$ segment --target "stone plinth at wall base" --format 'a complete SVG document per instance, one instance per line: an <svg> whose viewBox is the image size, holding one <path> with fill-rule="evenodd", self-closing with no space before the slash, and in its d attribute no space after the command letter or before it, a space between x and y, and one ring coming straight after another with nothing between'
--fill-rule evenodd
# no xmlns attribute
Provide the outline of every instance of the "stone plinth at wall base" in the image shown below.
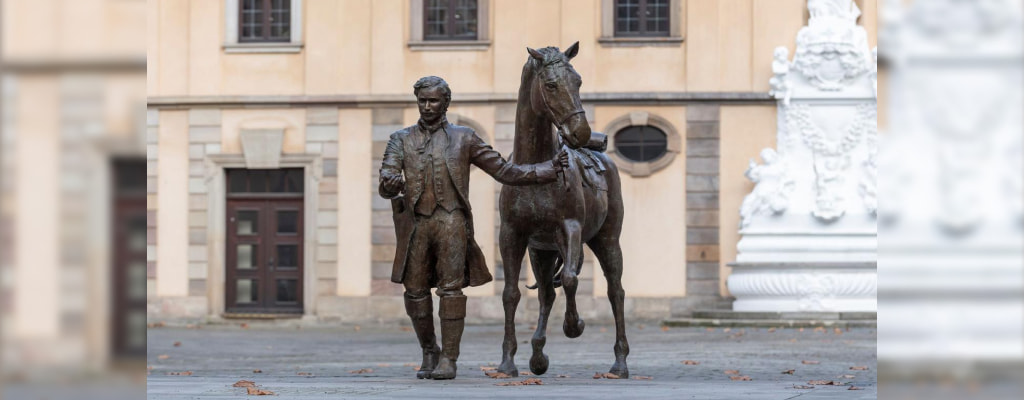
<svg viewBox="0 0 1024 400"><path fill-rule="evenodd" d="M208 315L208 302L206 297L202 296L185 296L183 297L161 297L147 301L147 318L150 323L169 321L204 320Z"/></svg>
<svg viewBox="0 0 1024 400"><path fill-rule="evenodd" d="M825 327L843 328L864 327L872 328L877 327L877 312L753 312L710 310L698 310L693 312L693 318L678 318L663 320L662 325L673 327L689 327L693 326L710 327L737 327L782 328Z"/></svg>
<svg viewBox="0 0 1024 400"><path fill-rule="evenodd" d="M877 262L801 262L779 263L732 263L733 270L727 281L729 291L736 299L733 305L733 311L800 312L819 312L823 311L842 312L877 312Z"/></svg>

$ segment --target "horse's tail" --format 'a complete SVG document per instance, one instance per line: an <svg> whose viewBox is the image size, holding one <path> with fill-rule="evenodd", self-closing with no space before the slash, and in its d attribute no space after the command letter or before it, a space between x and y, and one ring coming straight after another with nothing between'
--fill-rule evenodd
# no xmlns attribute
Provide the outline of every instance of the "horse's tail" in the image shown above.
<svg viewBox="0 0 1024 400"><path fill-rule="evenodd" d="M561 256L556 256L556 263L553 274L553 287L556 288L561 287L561 280L560 282L561 271L564 264ZM527 289L534 290L538 288L538 282L533 285L526 285Z"/></svg>

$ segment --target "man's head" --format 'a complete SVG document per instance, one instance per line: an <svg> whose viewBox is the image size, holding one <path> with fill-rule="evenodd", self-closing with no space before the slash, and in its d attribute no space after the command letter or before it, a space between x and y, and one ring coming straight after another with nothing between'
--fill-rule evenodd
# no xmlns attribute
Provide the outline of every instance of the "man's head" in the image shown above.
<svg viewBox="0 0 1024 400"><path fill-rule="evenodd" d="M442 78L435 76L428 76L420 79L414 84L414 94L417 98L417 102L421 118L428 123L433 123L437 121L446 114L451 98L451 91L446 81Z"/></svg>

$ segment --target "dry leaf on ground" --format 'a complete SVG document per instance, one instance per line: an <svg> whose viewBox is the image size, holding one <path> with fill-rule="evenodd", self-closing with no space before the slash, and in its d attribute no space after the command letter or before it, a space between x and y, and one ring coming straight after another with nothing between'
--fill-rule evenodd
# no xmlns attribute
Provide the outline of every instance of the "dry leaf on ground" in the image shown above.
<svg viewBox="0 0 1024 400"><path fill-rule="evenodd" d="M415 366L413 369L416 371L420 371L421 370L421 366Z"/></svg>
<svg viewBox="0 0 1024 400"><path fill-rule="evenodd" d="M157 323L153 323L147 324L148 329L149 328L161 328L165 326L165 323L163 322L155 322Z"/></svg>
<svg viewBox="0 0 1024 400"><path fill-rule="evenodd" d="M511 376L502 372L498 372L495 371L491 372L485 372L485 375L491 378L496 379L502 379L511 378Z"/></svg>
<svg viewBox="0 0 1024 400"><path fill-rule="evenodd" d="M819 333L825 333L826 331L827 330L823 327L819 326L814 329L814 332Z"/></svg>
<svg viewBox="0 0 1024 400"><path fill-rule="evenodd" d="M555 378L570 378L570 376L569 375L560 374L555 376L557 377Z"/></svg>
<svg viewBox="0 0 1024 400"><path fill-rule="evenodd" d="M268 390L258 389L254 387L250 387L248 388L247 389L247 394L250 395L260 395L258 396L267 395L274 395L275 393L271 391Z"/></svg>
<svg viewBox="0 0 1024 400"><path fill-rule="evenodd" d="M300 376L313 376L313 373L307 372L297 372L297 375Z"/></svg>
<svg viewBox="0 0 1024 400"><path fill-rule="evenodd" d="M403 326L402 328L401 326L401 331L406 332L411 332L412 330L412 328L411 327Z"/></svg>
<svg viewBox="0 0 1024 400"><path fill-rule="evenodd" d="M362 369L348 371L350 372L348 373L355 374L372 373L374 370L370 368L360 368Z"/></svg>
<svg viewBox="0 0 1024 400"><path fill-rule="evenodd" d="M845 374L838 377L845 379L853 379L857 377L854 375L849 374Z"/></svg>
<svg viewBox="0 0 1024 400"><path fill-rule="evenodd" d="M840 328L836 327L833 331L835 335L842 335L843 333L843 332Z"/></svg>
<svg viewBox="0 0 1024 400"><path fill-rule="evenodd" d="M700 362L692 360L685 360L681 362L681 363L685 365L699 365L700 363Z"/></svg>
<svg viewBox="0 0 1024 400"><path fill-rule="evenodd" d="M725 369L724 374L731 375L739 375L739 371L737 370L726 370Z"/></svg>
<svg viewBox="0 0 1024 400"><path fill-rule="evenodd" d="M639 324L637 327L638 330L643 330L645 327L645 325L643 324Z"/></svg>
<svg viewBox="0 0 1024 400"><path fill-rule="evenodd" d="M599 329L600 334L601 333L606 333L608 329L603 327Z"/></svg>
<svg viewBox="0 0 1024 400"><path fill-rule="evenodd" d="M357 325L353 327L354 331L359 332L361 330L361 326Z"/></svg>
<svg viewBox="0 0 1024 400"><path fill-rule="evenodd" d="M250 326L246 323L241 323L240 326L242 329L248 329L249 327Z"/></svg>
<svg viewBox="0 0 1024 400"><path fill-rule="evenodd" d="M264 372L260 369L255 369L251 372L256 373L261 373Z"/></svg>
<svg viewBox="0 0 1024 400"><path fill-rule="evenodd" d="M809 365L816 365L820 364L820 362L815 360L804 360L803 359L802 364Z"/></svg>
<svg viewBox="0 0 1024 400"><path fill-rule="evenodd" d="M731 331L731 328L727 327L728 328L724 328L723 331L725 333L727 333Z"/></svg>
<svg viewBox="0 0 1024 400"><path fill-rule="evenodd" d="M522 381L514 382L505 382L494 384L500 386L513 386L536 385L543 385L542 379L534 378L529 378Z"/></svg>
<svg viewBox="0 0 1024 400"><path fill-rule="evenodd" d="M653 377L649 376L633 376L632 379L637 380L653 380Z"/></svg>
<svg viewBox="0 0 1024 400"><path fill-rule="evenodd" d="M866 366L853 366L848 369L852 370L868 370L868 367Z"/></svg>
<svg viewBox="0 0 1024 400"><path fill-rule="evenodd" d="M246 380L240 380L232 385L234 387L255 387L255 382Z"/></svg>
<svg viewBox="0 0 1024 400"><path fill-rule="evenodd" d="M592 379L620 379L620 376L612 373L595 373L595 374Z"/></svg>
<svg viewBox="0 0 1024 400"><path fill-rule="evenodd" d="M782 372L782 374L784 374L793 375L795 371L794 369L790 369Z"/></svg>
<svg viewBox="0 0 1024 400"><path fill-rule="evenodd" d="M496 369L496 367L490 366L481 366L478 368L482 371L495 371Z"/></svg>
<svg viewBox="0 0 1024 400"><path fill-rule="evenodd" d="M832 380L812 380L807 382L809 383L807 384L814 385L839 386L843 386L846 384L841 382Z"/></svg>
<svg viewBox="0 0 1024 400"><path fill-rule="evenodd" d="M767 330L767 331L771 333L771 332L775 332L776 330L776 328L772 327Z"/></svg>
<svg viewBox="0 0 1024 400"><path fill-rule="evenodd" d="M666 332L670 330L670 327L666 326L662 326L661 329L664 332Z"/></svg>
<svg viewBox="0 0 1024 400"><path fill-rule="evenodd" d="M802 385L794 385L793 388L796 389L814 389L814 386Z"/></svg>
<svg viewBox="0 0 1024 400"><path fill-rule="evenodd" d="M527 371L522 371L524 372L520 372L520 375L525 376L530 376L534 375L532 373Z"/></svg>
<svg viewBox="0 0 1024 400"><path fill-rule="evenodd" d="M863 388L850 385L847 390L863 390Z"/></svg>
<svg viewBox="0 0 1024 400"><path fill-rule="evenodd" d="M164 360L169 359L169 355L165 354L158 355L158 360Z"/></svg>
<svg viewBox="0 0 1024 400"><path fill-rule="evenodd" d="M730 379L734 381L751 381L751 378L748 376L743 375L745 376L730 376Z"/></svg>
<svg viewBox="0 0 1024 400"><path fill-rule="evenodd" d="M179 341L177 341L173 343L173 346L175 347L179 347L183 344Z"/></svg>
<svg viewBox="0 0 1024 400"><path fill-rule="evenodd" d="M167 373L167 375L180 376L189 376L193 375L193 372L191 371L183 371L181 372L171 372Z"/></svg>

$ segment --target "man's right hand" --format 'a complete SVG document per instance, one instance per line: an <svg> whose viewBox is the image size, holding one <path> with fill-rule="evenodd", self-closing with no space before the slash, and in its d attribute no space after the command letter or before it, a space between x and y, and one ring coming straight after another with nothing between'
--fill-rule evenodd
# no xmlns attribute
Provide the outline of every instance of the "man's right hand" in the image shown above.
<svg viewBox="0 0 1024 400"><path fill-rule="evenodd" d="M399 175L394 175L383 178L383 188L388 192L396 194L404 190L404 186L405 182L403 176Z"/></svg>

